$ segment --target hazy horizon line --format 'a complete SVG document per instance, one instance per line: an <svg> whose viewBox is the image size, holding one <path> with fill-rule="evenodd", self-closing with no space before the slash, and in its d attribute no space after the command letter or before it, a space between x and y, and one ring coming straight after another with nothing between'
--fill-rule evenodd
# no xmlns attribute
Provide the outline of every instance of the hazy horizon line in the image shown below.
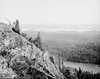
<svg viewBox="0 0 100 79"><path fill-rule="evenodd" d="M20 25L21 28L28 28L26 27L33 29L42 28L46 28L49 29L47 28L55 29L53 28L57 29L55 28L64 29L97 29L98 30L99 29L100 31L100 25Z"/></svg>
<svg viewBox="0 0 100 79"><path fill-rule="evenodd" d="M31 31L29 30L38 31L42 32L40 31L45 32L59 32L63 31L68 32L74 31L79 32L92 31L100 31L100 29L85 29L75 28L77 29L73 28L75 29L71 28L65 28L67 29L63 28L32 28L34 29L30 28L21 28L21 31Z"/></svg>

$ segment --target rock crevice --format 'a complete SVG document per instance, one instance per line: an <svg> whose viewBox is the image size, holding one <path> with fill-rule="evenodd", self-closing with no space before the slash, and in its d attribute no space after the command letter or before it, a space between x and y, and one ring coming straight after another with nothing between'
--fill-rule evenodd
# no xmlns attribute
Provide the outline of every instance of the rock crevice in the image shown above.
<svg viewBox="0 0 100 79"><path fill-rule="evenodd" d="M56 79L63 79L63 75L62 74L59 70L56 64L55 63L54 58L50 59L50 56L48 51L46 52L42 51L33 44L28 41L22 36L14 32L10 29L9 28L8 29L9 25L2 23L0 23L0 29L2 29L2 31L0 31L0 61L1 59L0 64L0 77L4 73L8 73L9 76L6 77L21 77L19 76L23 77L27 77L26 76L30 78L31 79L33 76L36 79L37 74L38 76L38 77L40 76L45 78L43 79L49 79L47 78ZM6 72L4 71L5 69L6 71ZM4 36L3 34L4 32Z"/></svg>

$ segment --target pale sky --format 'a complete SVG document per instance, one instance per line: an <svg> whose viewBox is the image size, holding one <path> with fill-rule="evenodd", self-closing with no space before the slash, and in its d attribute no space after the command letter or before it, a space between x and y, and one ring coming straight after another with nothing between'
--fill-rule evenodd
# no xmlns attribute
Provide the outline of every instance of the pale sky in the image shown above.
<svg viewBox="0 0 100 79"><path fill-rule="evenodd" d="M91 25L93 24L100 25L100 0L0 0L0 21L5 21L4 18L6 18L8 19L12 22L16 20L17 19L19 20L21 24L57 24L74 25L81 24L82 26L82 24L86 25L91 24Z"/></svg>

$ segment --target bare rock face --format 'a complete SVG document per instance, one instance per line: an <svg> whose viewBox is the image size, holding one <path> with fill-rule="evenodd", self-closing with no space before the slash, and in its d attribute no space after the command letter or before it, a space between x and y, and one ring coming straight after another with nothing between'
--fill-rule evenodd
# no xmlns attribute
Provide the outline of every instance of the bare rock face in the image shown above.
<svg viewBox="0 0 100 79"><path fill-rule="evenodd" d="M16 77L16 79L18 78L29 79L50 79L48 78L53 79L63 79L63 75L62 74L59 70L53 58L52 61L51 61L48 50L47 52L42 51L33 44L26 40L25 38L18 34L14 32L10 29L7 29L8 27L10 28L10 26L6 24L2 23L0 23L0 27L3 29L0 32L0 77L4 77L6 76L1 76L4 72L8 74L8 76L6 77L12 78ZM6 31L5 30L6 27Z"/></svg>

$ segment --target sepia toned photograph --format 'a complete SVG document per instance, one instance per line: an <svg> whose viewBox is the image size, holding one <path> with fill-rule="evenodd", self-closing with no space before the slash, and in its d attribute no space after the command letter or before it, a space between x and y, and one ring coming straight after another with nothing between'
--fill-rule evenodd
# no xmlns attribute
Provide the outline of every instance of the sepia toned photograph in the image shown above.
<svg viewBox="0 0 100 79"><path fill-rule="evenodd" d="M100 0L0 0L0 79L100 79Z"/></svg>

